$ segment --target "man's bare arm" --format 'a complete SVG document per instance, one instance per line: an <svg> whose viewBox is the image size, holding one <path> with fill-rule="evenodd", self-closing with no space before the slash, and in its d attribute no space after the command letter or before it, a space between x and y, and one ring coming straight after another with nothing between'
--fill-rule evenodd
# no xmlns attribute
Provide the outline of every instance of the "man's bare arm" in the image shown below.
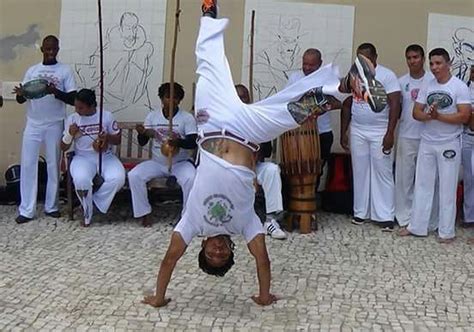
<svg viewBox="0 0 474 332"><path fill-rule="evenodd" d="M425 113L424 110L426 106L426 104L423 104L416 102L414 106L412 114L413 114L413 118L416 120L424 122L427 121L432 120L432 119L429 114Z"/></svg>
<svg viewBox="0 0 474 332"><path fill-rule="evenodd" d="M389 120L386 133L383 139L383 151L389 151L393 148L395 140L395 131L396 127L400 114L400 92L392 92L387 95L389 111Z"/></svg>
<svg viewBox="0 0 474 332"><path fill-rule="evenodd" d="M469 125L470 129L474 131L474 107L471 106L471 113Z"/></svg>
<svg viewBox="0 0 474 332"><path fill-rule="evenodd" d="M341 123L340 134L340 143L343 149L347 151L349 151L349 144L348 131L351 118L352 97L349 97L343 102L341 110L340 119Z"/></svg>
<svg viewBox="0 0 474 332"><path fill-rule="evenodd" d="M270 293L271 275L271 271L270 262L267 251L265 243L265 235L259 233L253 240L248 243L248 249L255 259L257 268L257 273L259 284L259 296L253 296L252 298L257 304L262 305L269 305L276 301L276 297Z"/></svg>
<svg viewBox="0 0 474 332"><path fill-rule="evenodd" d="M399 91L387 94L387 103L389 107L389 121L388 125L387 132L391 132L394 133L395 131L398 120L400 117L400 104L401 106L400 97L400 93Z"/></svg>
<svg viewBox="0 0 474 332"><path fill-rule="evenodd" d="M437 113L437 110L436 113L436 119L442 122L450 124L467 124L469 123L469 119L471 115L471 105L469 104L460 104L458 105L457 106L457 112L455 113L447 114Z"/></svg>
<svg viewBox="0 0 474 332"><path fill-rule="evenodd" d="M161 263L158 275L157 280L155 295L145 297L142 303L148 304L152 306L157 307L165 306L171 300L165 298L166 291L174 269L178 261L182 256L186 249L186 244L178 232L173 232L172 234L170 243L167 251Z"/></svg>

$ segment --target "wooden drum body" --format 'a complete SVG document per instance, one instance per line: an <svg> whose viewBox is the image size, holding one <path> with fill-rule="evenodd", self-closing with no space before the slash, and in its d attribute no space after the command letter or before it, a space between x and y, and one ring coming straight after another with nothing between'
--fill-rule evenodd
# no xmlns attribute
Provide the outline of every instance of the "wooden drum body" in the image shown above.
<svg viewBox="0 0 474 332"><path fill-rule="evenodd" d="M320 147L319 136L316 124L314 120L309 120L297 129L286 132L281 137L281 166L283 175L288 188L286 195L288 206L287 228L292 231L294 222L299 223L301 233L307 233L311 232L311 222L315 219L316 207L315 192L317 179L321 171Z"/></svg>

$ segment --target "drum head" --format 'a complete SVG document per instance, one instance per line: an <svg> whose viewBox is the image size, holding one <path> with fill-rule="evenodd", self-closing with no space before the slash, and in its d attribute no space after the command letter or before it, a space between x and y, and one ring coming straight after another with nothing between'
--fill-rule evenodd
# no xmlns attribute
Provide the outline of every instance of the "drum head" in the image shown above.
<svg viewBox="0 0 474 332"><path fill-rule="evenodd" d="M47 93L46 89L49 83L47 80L43 79L37 79L26 82L23 86L23 90L24 96L27 99L36 99L44 97Z"/></svg>

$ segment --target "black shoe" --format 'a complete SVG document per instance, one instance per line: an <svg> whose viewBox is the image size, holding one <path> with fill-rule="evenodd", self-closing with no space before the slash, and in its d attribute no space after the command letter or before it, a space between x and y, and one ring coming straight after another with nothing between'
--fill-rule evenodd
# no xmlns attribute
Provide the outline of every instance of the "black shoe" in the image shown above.
<svg viewBox="0 0 474 332"><path fill-rule="evenodd" d="M353 217L351 221L352 224L357 225L361 225L365 223L365 220L361 218L357 217Z"/></svg>
<svg viewBox="0 0 474 332"><path fill-rule="evenodd" d="M58 211L55 211L51 212L45 212L45 215L53 218L59 218L61 217L61 213Z"/></svg>
<svg viewBox="0 0 474 332"><path fill-rule="evenodd" d="M207 16L209 17L216 18L217 16L217 0L203 0L202 3L202 8L201 6L203 16Z"/></svg>
<svg viewBox="0 0 474 332"><path fill-rule="evenodd" d="M29 218L24 216L20 214L15 220L18 224L23 224L28 222L32 220L34 218Z"/></svg>
<svg viewBox="0 0 474 332"><path fill-rule="evenodd" d="M392 221L386 221L382 222L377 222L377 223L381 228L382 232L393 232L394 230L394 226L396 224Z"/></svg>
<svg viewBox="0 0 474 332"><path fill-rule="evenodd" d="M462 222L461 225L462 228L470 228L474 227L474 222Z"/></svg>

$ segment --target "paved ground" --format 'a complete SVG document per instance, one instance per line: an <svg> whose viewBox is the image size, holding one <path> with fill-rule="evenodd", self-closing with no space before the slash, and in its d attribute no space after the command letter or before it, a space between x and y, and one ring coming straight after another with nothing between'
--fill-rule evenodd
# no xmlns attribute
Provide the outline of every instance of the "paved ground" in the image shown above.
<svg viewBox="0 0 474 332"><path fill-rule="evenodd" d="M144 229L116 205L110 217L99 217L88 230L80 227L77 222L41 218L22 226L14 224L15 208L0 206L0 330L60 330L173 330L258 331L309 330L356 331L379 330L411 331L474 330L474 248L465 244L467 234L460 230L456 242L449 245L438 244L434 236L424 239L400 238L393 234L384 234L374 225L352 226L347 216L320 213L320 231L309 235L291 234L287 241L268 240L273 276L273 291L283 299L269 307L258 307L249 299L257 290L254 264L242 240L236 240L236 264L226 276L220 279L202 274L196 264L200 241L194 241L177 267L168 292L173 301L166 308L156 309L140 304L143 294L153 290L158 264L167 246L172 226L179 216L179 205L160 205L155 207L159 219L151 229Z"/></svg>

